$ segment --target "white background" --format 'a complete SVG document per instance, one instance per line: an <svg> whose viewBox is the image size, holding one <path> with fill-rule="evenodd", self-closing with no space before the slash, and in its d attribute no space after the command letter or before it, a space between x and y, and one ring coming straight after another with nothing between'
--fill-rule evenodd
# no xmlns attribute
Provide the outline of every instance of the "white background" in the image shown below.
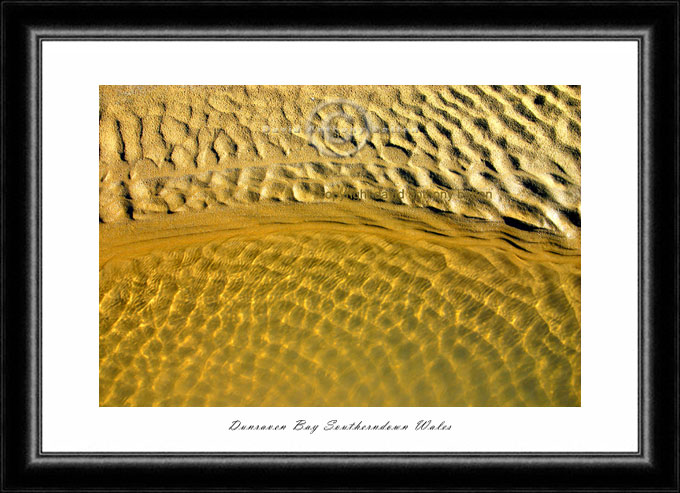
<svg viewBox="0 0 680 493"><path fill-rule="evenodd" d="M561 42L43 42L43 451L637 451L637 42ZM582 408L98 408L98 86L102 84L582 84ZM297 418L321 424L330 419L382 424L385 420L412 426L418 419L446 420L453 428L446 432L293 432L229 432L226 427L235 418L249 424L265 422L292 425Z"/></svg>

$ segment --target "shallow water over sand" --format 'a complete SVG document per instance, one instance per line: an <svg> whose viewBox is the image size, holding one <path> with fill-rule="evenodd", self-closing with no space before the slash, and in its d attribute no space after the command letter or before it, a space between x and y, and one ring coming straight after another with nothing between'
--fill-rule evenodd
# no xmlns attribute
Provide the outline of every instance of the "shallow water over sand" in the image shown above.
<svg viewBox="0 0 680 493"><path fill-rule="evenodd" d="M100 406L580 406L581 87L577 86L353 86L101 86L99 123L100 347Z"/></svg>
<svg viewBox="0 0 680 493"><path fill-rule="evenodd" d="M444 235L432 230L380 227L331 221L310 220L295 224L262 224L210 235L150 242L143 248L120 247L100 268L100 406L580 406L580 255L540 252L537 246L498 232Z"/></svg>

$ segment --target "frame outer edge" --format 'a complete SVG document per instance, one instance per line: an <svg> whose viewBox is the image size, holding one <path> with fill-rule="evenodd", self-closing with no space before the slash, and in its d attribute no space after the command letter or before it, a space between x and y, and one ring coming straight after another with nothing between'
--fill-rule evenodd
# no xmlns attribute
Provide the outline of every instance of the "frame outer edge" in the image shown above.
<svg viewBox="0 0 680 493"><path fill-rule="evenodd" d="M41 322L41 288L40 264L13 259L13 254L19 254L22 245L8 247L6 227L12 223L13 232L22 231L28 258L41 258L41 150L39 141L41 131L40 49L42 27L23 25L23 44L12 46L14 53L11 57L6 42L8 4L3 4L3 104L10 102L8 87L15 89L21 83L8 84L13 76L6 71L8 58L13 62L15 71L20 64L28 84L18 91L11 104L6 104L3 110L3 197L2 198L3 231L3 283L2 304L15 311L25 306L20 301L22 288L13 286L19 279L15 279L11 290L8 288L11 276L23 272L28 283L25 294L28 300L24 316L29 332L24 335L24 346L17 350L14 343L22 337L20 327L11 327L3 309L3 397L7 397L5 389L10 388L12 398L20 398L29 414L23 417L15 411L6 412L6 398L2 406L3 432L11 424L14 429L12 439L20 434L17 427L25 433L15 442L22 445L22 456L17 458L17 450L10 451L3 437L2 490L9 486L17 489L58 486L53 481L62 476L57 471L65 466L69 471L87 464L97 464L94 469L154 467L161 473L178 462L173 457L159 455L150 460L132 456L112 460L93 453L88 457L66 456L62 458L41 454L40 443L40 337L38 332ZM678 201L671 192L660 205L670 206L675 215L663 221L666 228L672 220L673 243L660 250L652 246L659 219L662 216L652 190L658 185L664 190L678 193L678 160L677 160L677 3L673 2L673 51L676 60L673 75L676 77L672 96L675 102L671 112L675 126L669 129L661 130L658 110L662 105L654 98L659 95L660 55L658 55L659 28L649 29L641 36L641 157L650 175L640 174L640 286L643 292L655 292L652 274L664 276L663 261L670 252L674 259L674 269L665 266L665 277L674 276L673 286L674 306L667 307L674 317L675 346L677 346ZM641 455L617 460L586 459L593 461L584 467L596 469L616 461L618 465L637 470L639 474L654 482L653 487L678 488L677 464L677 347L666 349L675 351L675 359L671 358L676 380L670 383L675 391L675 434L671 444L663 452L657 447L661 432L658 413L654 409L661 402L658 392L661 386L652 379L660 376L664 363L657 361L660 347L649 347L644 341L659 341L659 334L651 338L651 330L645 330L641 346L641 419L643 421ZM657 144L662 147L674 142L673 180L664 180L660 172L651 172ZM400 459L387 459L381 464L369 458L338 458L340 470L350 465L381 465L389 469L402 463ZM11 342L15 360L22 359L25 364L26 382L10 382L8 375L18 379L14 368L9 368L7 342ZM650 304L641 303L640 323L642 328L658 326L658 331L669 328L659 324ZM300 468L310 465L309 458L301 457L274 467L279 471L292 468L294 473L302 472ZM11 147L24 149L24 161L13 163L10 172L5 151ZM202 467L213 461L210 458L187 458L179 467ZM268 458L247 458L231 462L236 468L253 467ZM9 210L7 196L17 196L26 191L25 203ZM474 457L462 457L454 463L463 467L479 463ZM429 468L438 469L450 462L434 459ZM557 462L563 467L581 461L571 457ZM7 465L20 466L20 470L9 478ZM28 142L8 142L17 137L28 137ZM646 263L642 251L654 251ZM526 459L539 467L542 460ZM26 56L21 64L18 61L24 48ZM317 466L324 467L326 459L317 460ZM508 464L514 473L520 464ZM102 37L110 40L112 32ZM400 466L413 469L414 464ZM451 479L458 469L448 474ZM17 128L10 130L8 122ZM18 93L25 97L19 102ZM92 470L84 476L91 478ZM169 33L159 37L168 39Z"/></svg>

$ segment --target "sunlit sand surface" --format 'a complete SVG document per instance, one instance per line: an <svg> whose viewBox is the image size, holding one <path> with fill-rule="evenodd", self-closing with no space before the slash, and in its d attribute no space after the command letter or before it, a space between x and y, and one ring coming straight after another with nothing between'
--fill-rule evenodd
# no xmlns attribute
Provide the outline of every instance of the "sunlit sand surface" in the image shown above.
<svg viewBox="0 0 680 493"><path fill-rule="evenodd" d="M362 86L350 90L339 88L146 88L112 87L103 89L100 137L100 406L580 406L580 89L572 87L399 88ZM366 108L370 116L424 129L408 137L374 135L358 152L328 157L301 137L285 133L272 137L273 118L285 118L293 126L314 109L314 101L339 93Z"/></svg>

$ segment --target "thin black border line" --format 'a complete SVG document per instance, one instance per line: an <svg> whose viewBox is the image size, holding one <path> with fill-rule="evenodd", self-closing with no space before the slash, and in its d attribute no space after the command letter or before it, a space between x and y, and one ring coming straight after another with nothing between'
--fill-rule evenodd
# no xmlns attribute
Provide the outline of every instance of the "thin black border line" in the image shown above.
<svg viewBox="0 0 680 493"><path fill-rule="evenodd" d="M43 260L42 256L43 248L43 182L42 178L43 172L43 57L43 41L38 37L37 43L31 43L30 50L37 50L36 62L38 66L37 70L31 70L31 77L37 76L37 89L38 93L35 97L38 113L37 123L38 127L38 186L38 232L37 236L39 268L37 297L38 303L38 339L37 343L38 349L38 366L37 371L38 379L36 391L38 396L37 403L31 398L33 407L37 404L36 422L38 437L37 449L32 453L33 457L43 457L42 432L42 408L43 374L42 370L43 362L43 302L42 298L43 290ZM30 445L35 448L35 443Z"/></svg>
<svg viewBox="0 0 680 493"><path fill-rule="evenodd" d="M257 30L257 34L231 35L221 35L217 34L203 37L178 35L170 39L163 34L144 36L128 35L115 39L105 36L94 36L85 38L81 35L73 36L59 36L42 34L38 35L39 41L62 42L84 41L89 42L154 42L161 41L169 43L180 42L213 42L217 41L228 42L270 42L274 41L301 42L315 41L320 42L360 42L364 41L417 42L447 41L464 42L579 42L586 41L590 42L639 41L641 36L632 35L624 36L614 36L610 38L604 38L600 35L586 36L588 35L570 36L566 34L561 37L536 36L512 37L508 34L503 34L487 36L473 36L457 37L443 34L439 35L433 34L415 37L401 36L386 33L382 36L361 36L357 34L321 36L312 31L314 35L305 36L276 34L272 35L265 35Z"/></svg>
<svg viewBox="0 0 680 493"><path fill-rule="evenodd" d="M37 62L38 70L30 73L32 78L37 74L37 94L30 106L37 106L37 138L38 144L37 159L38 207L37 242L38 270L37 274L38 352L39 357L32 357L31 361L37 360L37 402L36 425L38 440L37 452L32 456L43 458L97 458L114 457L120 459L151 457L163 461L170 457L217 458L238 457L242 459L277 458L313 458L319 460L342 457L364 461L369 458L394 457L408 459L442 457L440 458L480 457L490 459L499 459L519 457L541 459L547 462L560 458L592 459L599 457L610 457L634 459L644 457L649 437L644 431L643 421L645 400L643 396L643 373L646 368L643 359L642 311L643 303L642 281L644 272L642 223L643 187L641 182L644 157L642 142L643 126L648 120L644 117L644 95L643 52L647 51L643 36L604 37L600 34L589 37L571 37L567 34L557 39L546 36L506 38L502 36L459 37L455 35L405 37L392 34L381 36L320 36L309 37L272 35L245 39L248 35L195 36L169 39L162 35L142 36L102 37L65 36L55 37L38 34L29 49L38 51ZM295 452L78 452L44 452L42 444L42 327L42 188L43 150L42 141L43 41L102 41L106 42L153 41L160 40L168 42L235 41L285 41L289 42L324 41L358 42L363 41L400 41L404 42L435 41L507 42L511 41L556 42L600 41L605 42L635 41L637 45L638 96L637 125L637 171L638 203L637 231L638 247L638 278L637 282L638 296L638 343L637 347L638 357L638 440L636 452L416 452L403 451L395 452L319 452L315 451ZM32 386L36 386L35 379L31 379Z"/></svg>
<svg viewBox="0 0 680 493"><path fill-rule="evenodd" d="M648 438L644 432L643 421L645 403L643 389L643 360L644 356L642 331L643 325L642 315L643 299L642 283L643 273L642 222L643 206L642 167L644 163L643 146L643 122L648 120L643 118L644 112L644 93L643 52L646 48L645 43L640 38L637 45L638 49L638 85L637 92L638 96L637 127L638 154L637 183L638 188L637 199L637 252L638 264L637 268L638 310L637 320L638 324L638 339L637 343L638 351L638 388L637 392L638 404L638 455L645 457L644 451L650 449L647 445Z"/></svg>

